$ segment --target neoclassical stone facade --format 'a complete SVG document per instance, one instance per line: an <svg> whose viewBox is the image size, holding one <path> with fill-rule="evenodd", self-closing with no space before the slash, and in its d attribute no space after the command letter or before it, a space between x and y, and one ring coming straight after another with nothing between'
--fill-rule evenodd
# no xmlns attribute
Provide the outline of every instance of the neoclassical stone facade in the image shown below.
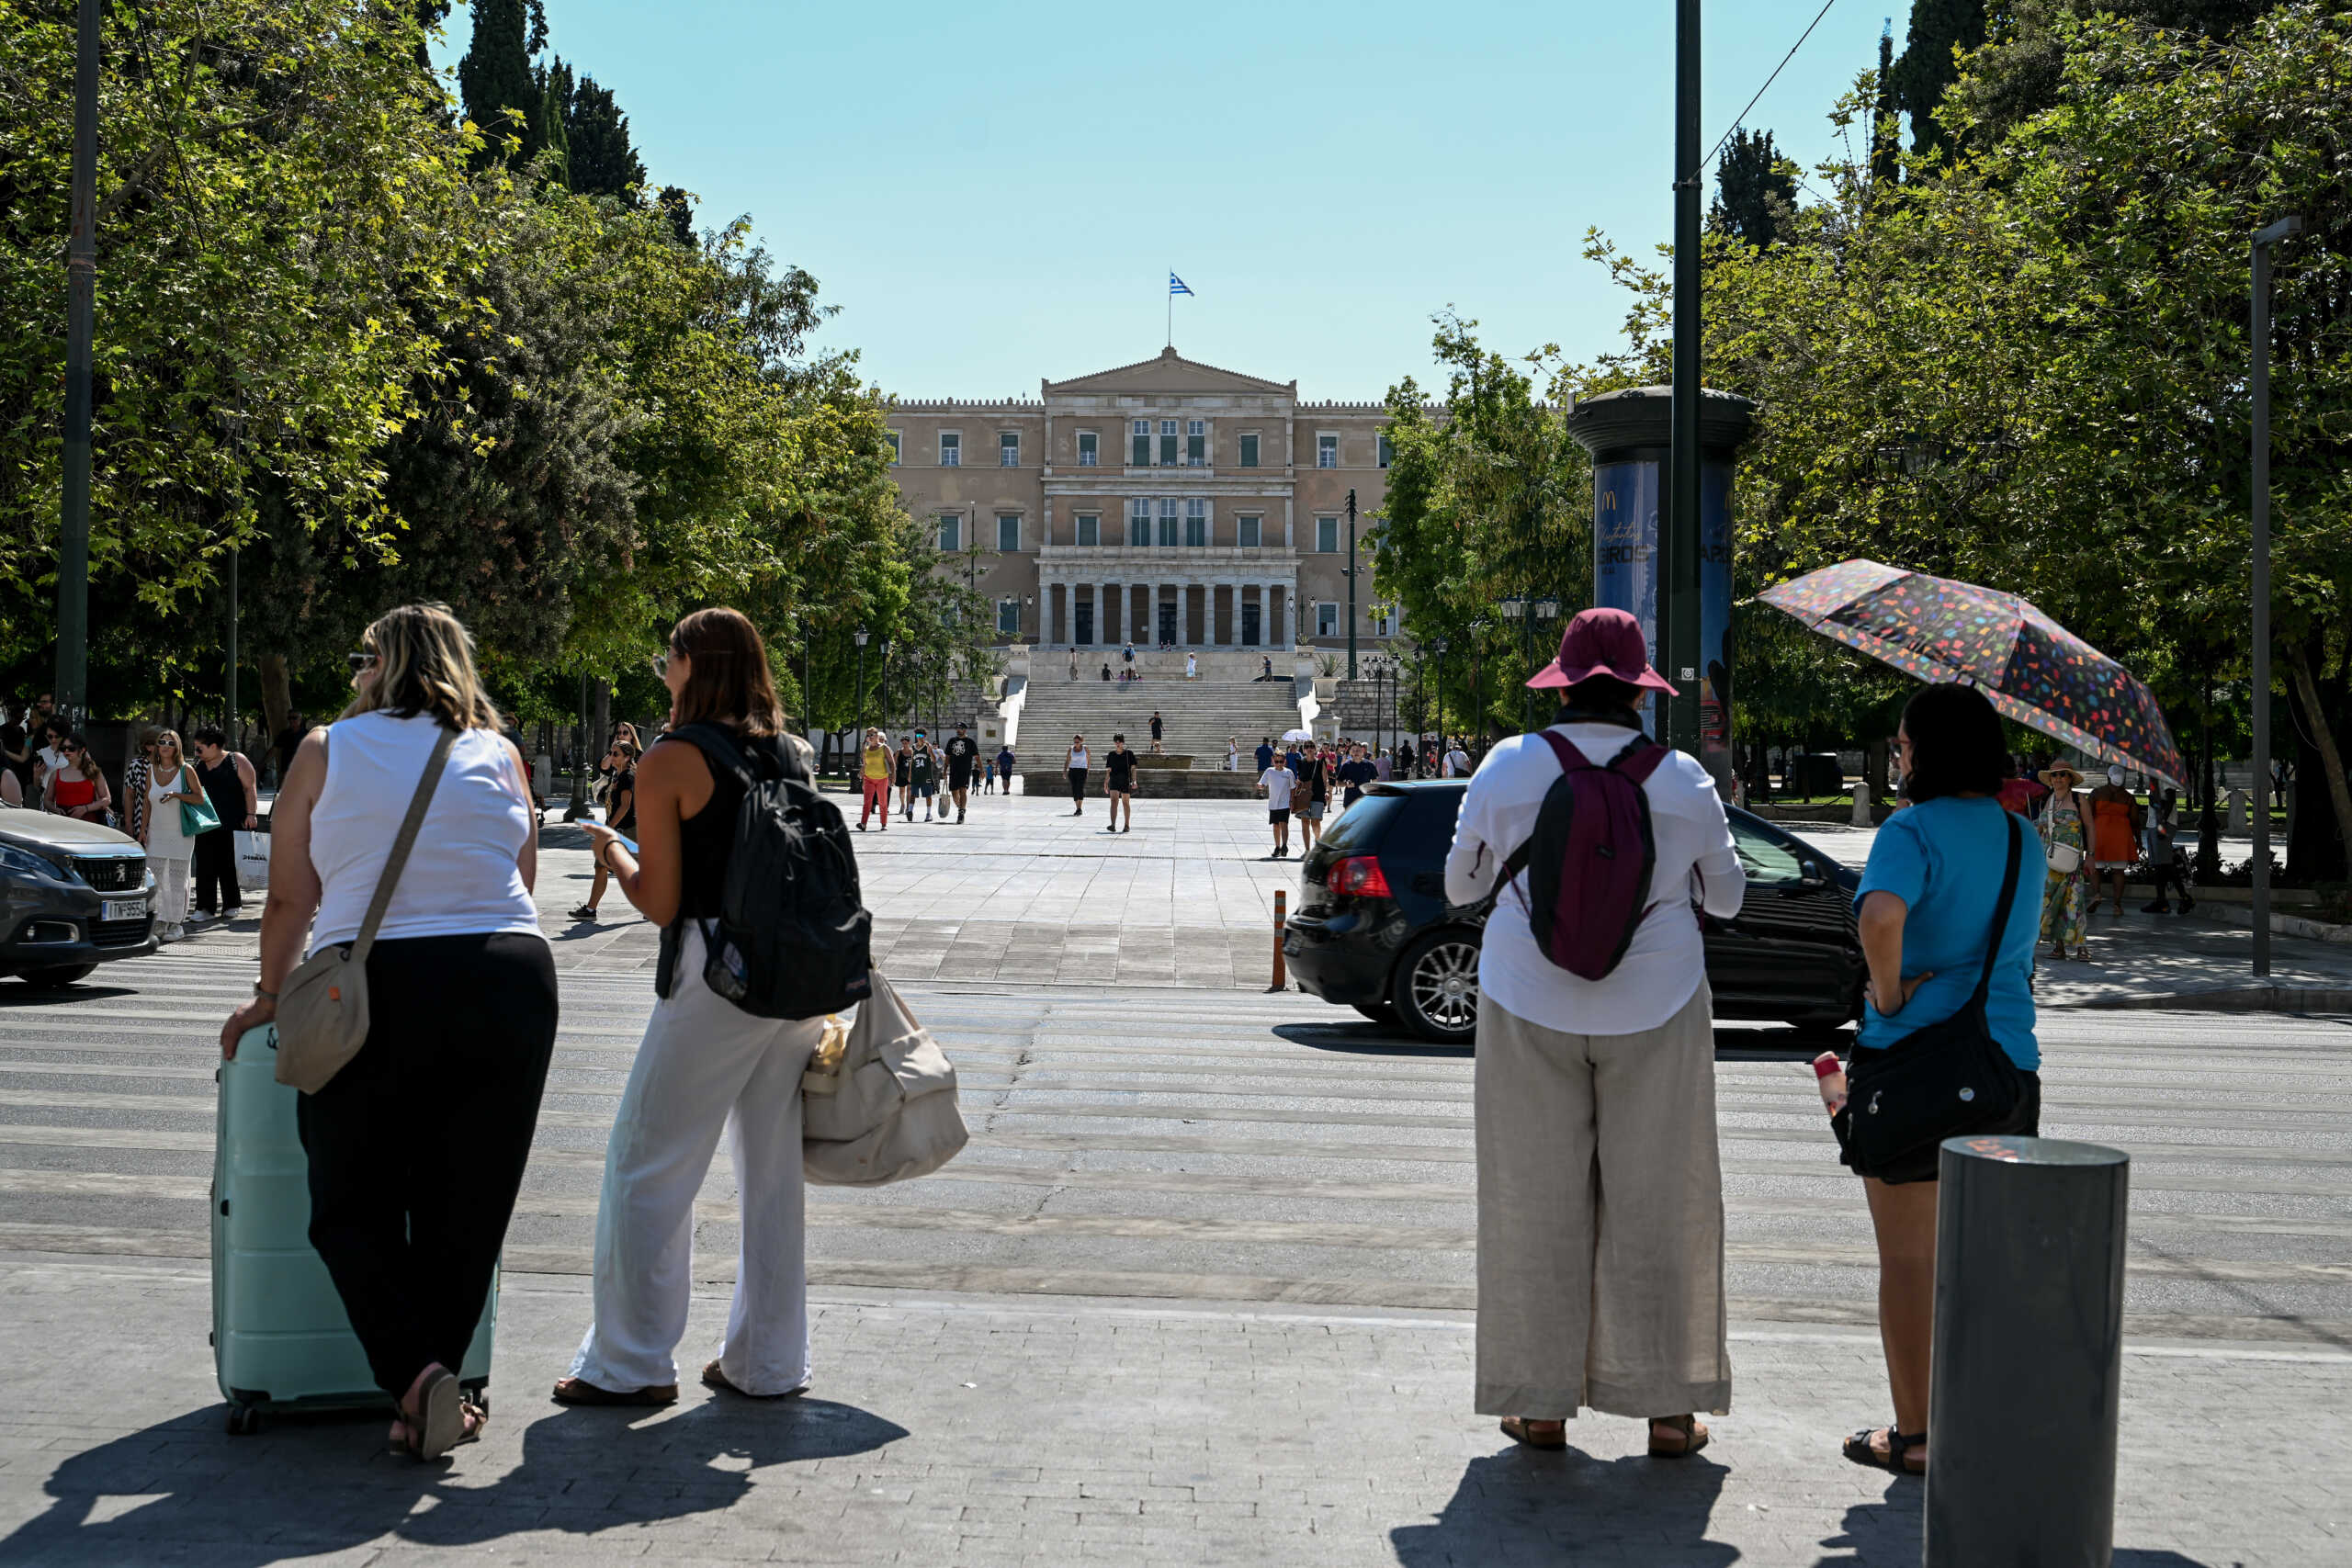
<svg viewBox="0 0 2352 1568"><path fill-rule="evenodd" d="M944 553L982 552L942 569L971 573L976 586L996 604L1000 638L1055 648L1114 647L1125 641L1206 649L1344 648L1347 635L1348 491L1356 492L1358 564L1384 494L1387 456L1381 403L1301 403L1295 382L1278 383L1186 360L1170 348L1150 360L1042 386L1038 400L901 400L892 413L898 482L909 511L933 523ZM1374 610L1368 566L1357 584L1358 644L1384 641L1395 629Z"/></svg>

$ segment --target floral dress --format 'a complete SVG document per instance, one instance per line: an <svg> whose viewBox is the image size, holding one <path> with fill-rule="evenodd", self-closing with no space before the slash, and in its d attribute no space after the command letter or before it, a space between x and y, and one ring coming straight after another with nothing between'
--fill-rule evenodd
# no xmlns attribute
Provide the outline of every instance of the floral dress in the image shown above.
<svg viewBox="0 0 2352 1568"><path fill-rule="evenodd" d="M2045 805L2039 828L2045 847L2066 844L2082 852L2082 859L2074 872L2049 871L2044 896L2041 940L2066 957L2087 960L2089 956L2086 937L2088 891L2085 879L2089 864L2082 821L2077 809L2059 810L2059 795L2054 791Z"/></svg>

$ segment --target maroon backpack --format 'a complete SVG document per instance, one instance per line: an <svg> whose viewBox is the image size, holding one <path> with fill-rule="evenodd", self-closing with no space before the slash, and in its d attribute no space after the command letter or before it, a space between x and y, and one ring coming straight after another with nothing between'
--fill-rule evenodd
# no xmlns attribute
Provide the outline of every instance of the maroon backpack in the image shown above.
<svg viewBox="0 0 2352 1568"><path fill-rule="evenodd" d="M1531 839L1505 863L1498 880L1498 890L1522 868L1528 870L1530 920L1538 949L1550 963L1587 980L1599 980L1614 970L1653 904L1649 894L1657 857L1645 782L1668 755L1668 748L1640 734L1606 764L1594 764L1560 733L1540 730L1564 771L1544 795Z"/></svg>

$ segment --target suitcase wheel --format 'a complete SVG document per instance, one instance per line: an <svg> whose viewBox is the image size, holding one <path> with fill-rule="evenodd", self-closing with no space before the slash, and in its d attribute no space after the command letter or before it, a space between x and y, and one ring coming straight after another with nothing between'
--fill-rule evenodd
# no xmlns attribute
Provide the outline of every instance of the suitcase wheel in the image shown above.
<svg viewBox="0 0 2352 1568"><path fill-rule="evenodd" d="M232 1404L229 1409L226 1419L226 1430L232 1436L251 1436L259 1432L263 1423L262 1411L256 1406L246 1404Z"/></svg>

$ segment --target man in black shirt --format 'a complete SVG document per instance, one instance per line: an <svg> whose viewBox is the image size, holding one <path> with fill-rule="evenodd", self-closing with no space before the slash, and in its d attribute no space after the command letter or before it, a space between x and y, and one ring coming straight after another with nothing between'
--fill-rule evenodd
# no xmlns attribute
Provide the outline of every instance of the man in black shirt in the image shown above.
<svg viewBox="0 0 2352 1568"><path fill-rule="evenodd" d="M1125 747L1123 734L1114 734L1113 746L1107 756L1108 775L1106 784L1111 821L1105 829L1106 833L1122 831L1119 823L1121 809L1125 806L1126 816L1126 830L1132 830L1132 797L1135 784L1136 754Z"/></svg>
<svg viewBox="0 0 2352 1568"><path fill-rule="evenodd" d="M1163 739L1163 721L1160 713L1155 709L1150 717L1149 726L1152 741L1158 742Z"/></svg>
<svg viewBox="0 0 2352 1568"><path fill-rule="evenodd" d="M1351 806L1361 797L1364 785L1376 777L1377 772L1362 743L1352 747L1351 759L1340 766L1339 774L1344 787L1342 808Z"/></svg>
<svg viewBox="0 0 2352 1568"><path fill-rule="evenodd" d="M920 798L925 806L925 822L933 821L939 755L933 749L924 731L917 729L913 749L909 759L909 776L911 792L909 801L906 819L910 822L912 800Z"/></svg>
<svg viewBox="0 0 2352 1568"><path fill-rule="evenodd" d="M1312 850L1329 809L1331 767L1317 748L1310 742L1303 750L1301 760L1295 771L1298 781L1294 804L1294 816L1300 822L1303 837L1303 852Z"/></svg>
<svg viewBox="0 0 2352 1568"><path fill-rule="evenodd" d="M960 824L965 820L967 803L978 751L977 744L967 733L967 727L959 723L956 728L956 735L945 743L949 786L956 811L956 821Z"/></svg>

